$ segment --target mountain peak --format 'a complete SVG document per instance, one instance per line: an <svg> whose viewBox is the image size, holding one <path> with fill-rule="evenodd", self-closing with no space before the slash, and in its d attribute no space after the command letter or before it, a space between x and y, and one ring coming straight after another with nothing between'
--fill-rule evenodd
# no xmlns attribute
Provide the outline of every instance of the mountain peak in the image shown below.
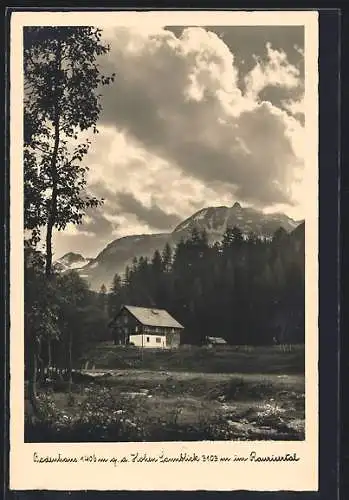
<svg viewBox="0 0 349 500"><path fill-rule="evenodd" d="M73 252L69 252L65 254L58 260L68 259L72 261L84 259L84 258L81 254Z"/></svg>
<svg viewBox="0 0 349 500"><path fill-rule="evenodd" d="M211 206L201 209L179 224L172 233L149 234L126 236L113 241L100 252L97 257L89 262L82 258L79 263L63 262L65 268L79 268L79 274L88 281L93 290L99 290L102 283L110 283L116 273L123 275L126 265L131 265L134 257L140 258L140 256L151 258L154 254L155 250L162 251L166 243L175 246L180 240L189 238L194 228L200 232L204 230L207 234L209 243L213 244L217 241L221 241L227 228L238 227L245 236L252 232L258 236L270 238L280 226L290 234L299 224L283 214L267 214L247 206L243 208L238 201L232 206ZM298 238L302 239L302 233Z"/></svg>
<svg viewBox="0 0 349 500"><path fill-rule="evenodd" d="M55 261L55 265L56 263L61 271L64 271L81 268L90 262L91 260L90 258L86 258L80 254L78 253L72 252L68 252L63 256L59 259Z"/></svg>

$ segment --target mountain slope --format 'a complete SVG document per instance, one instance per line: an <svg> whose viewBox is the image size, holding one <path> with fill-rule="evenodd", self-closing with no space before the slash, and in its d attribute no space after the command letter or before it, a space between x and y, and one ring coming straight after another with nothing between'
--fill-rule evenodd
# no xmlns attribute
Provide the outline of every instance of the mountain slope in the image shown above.
<svg viewBox="0 0 349 500"><path fill-rule="evenodd" d="M63 272L65 271L74 269L77 270L87 265L92 259L83 257L80 253L69 252L56 261L55 264L59 271Z"/></svg>
<svg viewBox="0 0 349 500"><path fill-rule="evenodd" d="M233 207L228 207L224 206L218 207L210 207L202 209L184 221L175 228L174 233L181 233L185 236L186 233L190 233L194 227L199 230L206 230L210 240L220 239L227 227L239 227L242 232L247 234L253 232L262 236L271 236L279 227L283 227L288 233L297 227L299 223L295 221L283 214L265 214L254 209L250 208L243 208L239 203L235 203Z"/></svg>
<svg viewBox="0 0 349 500"><path fill-rule="evenodd" d="M151 258L156 250L162 251L167 241L172 247L181 239L189 238L194 227L200 230L205 230L211 243L221 239L227 227L238 226L243 233L253 232L261 236L271 236L280 226L289 233L296 229L300 222L295 221L283 214L266 214L251 208L243 208L239 203L235 203L233 207L208 207L197 212L177 226L172 233L163 233L157 234L128 236L112 241L105 249L101 251L95 259L91 259L85 266L79 269L80 275L88 281L92 289L99 290L103 282L108 288L116 272L122 275L126 266L131 264L133 259L142 256Z"/></svg>
<svg viewBox="0 0 349 500"><path fill-rule="evenodd" d="M152 234L150 235L143 235L127 236L113 241L104 249L100 252L96 258L91 260L86 266L79 270L80 276L88 281L92 289L97 290L104 284L109 287L116 272L122 274L125 270L126 266L131 264L134 257L138 257L142 256L151 258L156 249L162 250L166 243L170 238L171 234Z"/></svg>

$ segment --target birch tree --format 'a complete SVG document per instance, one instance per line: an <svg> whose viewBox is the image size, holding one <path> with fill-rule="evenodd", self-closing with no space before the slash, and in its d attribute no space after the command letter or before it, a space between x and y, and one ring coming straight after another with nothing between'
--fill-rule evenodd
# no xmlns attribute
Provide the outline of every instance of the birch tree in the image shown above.
<svg viewBox="0 0 349 500"><path fill-rule="evenodd" d="M68 224L80 224L87 208L96 207L104 201L89 195L86 189L86 175L89 168L82 162L89 149L91 142L89 138L90 132L98 133L97 124L101 109L99 89L103 86L112 83L115 75L106 76L102 74L97 62L100 57L108 53L110 47L102 42L101 30L93 27L27 27L24 31L24 196L24 218L25 228L31 232L31 243L35 244L39 241L42 229L46 228L45 245L46 262L45 273L48 278L52 275L52 262L53 258L52 237L54 228L64 230Z"/></svg>

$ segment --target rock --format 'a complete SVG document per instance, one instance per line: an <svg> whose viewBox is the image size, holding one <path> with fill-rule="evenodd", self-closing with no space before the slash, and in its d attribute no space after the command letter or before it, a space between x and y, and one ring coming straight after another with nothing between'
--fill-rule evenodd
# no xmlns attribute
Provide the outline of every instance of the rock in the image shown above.
<svg viewBox="0 0 349 500"><path fill-rule="evenodd" d="M138 396L142 396L144 397L148 395L142 392L121 392L120 395L125 397L129 397L129 398L133 399Z"/></svg>

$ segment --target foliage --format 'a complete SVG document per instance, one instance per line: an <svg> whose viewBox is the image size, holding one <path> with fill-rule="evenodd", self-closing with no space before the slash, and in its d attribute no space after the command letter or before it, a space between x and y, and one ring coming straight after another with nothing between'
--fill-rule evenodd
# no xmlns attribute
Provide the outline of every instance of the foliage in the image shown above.
<svg viewBox="0 0 349 500"><path fill-rule="evenodd" d="M209 416L204 413L199 413L196 422L190 422L182 419L181 407L177 407L175 411L155 415L151 403L152 399L142 398L127 398L106 388L87 386L84 391L84 395L69 396L63 409L56 404L52 393L40 393L40 403L44 417L41 421L31 421L28 416L25 423L26 441L34 442L38 441L43 442L58 441L62 442L127 441L179 441L269 439L293 440L302 439L304 435L304 420L294 424L287 419L287 413L281 402L270 399L264 399L253 409L242 409L237 413L233 411L220 411Z"/></svg>
<svg viewBox="0 0 349 500"><path fill-rule="evenodd" d="M55 366L66 367L80 358L83 352L90 343L105 338L107 334L107 314L103 308L98 295L91 293L85 281L74 270L64 274L54 273L47 281L45 270L44 256L39 252L28 247L25 250L25 302L26 365L29 365L30 352L34 351L45 367L51 362Z"/></svg>
<svg viewBox="0 0 349 500"><path fill-rule="evenodd" d="M40 229L46 225L46 274L50 275L52 271L52 232L54 227L62 231L69 223L80 224L86 208L97 206L101 201L86 192L86 175L89 168L81 163L89 149L90 143L86 133L90 128L94 133L98 132L96 125L101 110L99 90L100 85L109 85L115 76L105 76L101 74L97 62L97 58L107 53L110 48L101 41L101 30L90 27L26 27L24 31L24 212L24 227L31 232L31 244L36 244L40 237Z"/></svg>
<svg viewBox="0 0 349 500"><path fill-rule="evenodd" d="M27 333L33 334L36 341L39 342L43 337L58 338L60 333L58 325L58 307L56 290L52 282L46 281L44 273L44 259L40 253L26 248L25 253L25 309L26 329Z"/></svg>

